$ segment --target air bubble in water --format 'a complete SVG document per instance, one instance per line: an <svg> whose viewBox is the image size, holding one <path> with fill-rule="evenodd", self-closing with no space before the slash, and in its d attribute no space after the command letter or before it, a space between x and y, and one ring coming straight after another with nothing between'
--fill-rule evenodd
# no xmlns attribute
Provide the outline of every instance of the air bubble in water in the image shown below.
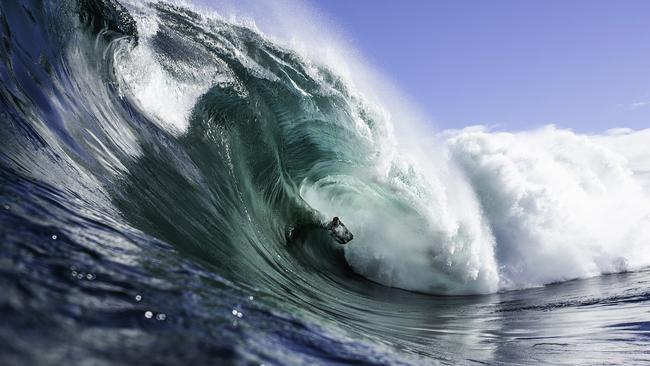
<svg viewBox="0 0 650 366"><path fill-rule="evenodd" d="M147 319L149 319L153 317L153 313L150 311L146 311L144 315Z"/></svg>
<svg viewBox="0 0 650 366"><path fill-rule="evenodd" d="M166 320L166 314L162 313L161 313L156 316L156 318L157 320L162 321Z"/></svg>
<svg viewBox="0 0 650 366"><path fill-rule="evenodd" d="M51 238L53 240L57 240L58 236L57 238L57 235L52 235Z"/></svg>
<svg viewBox="0 0 650 366"><path fill-rule="evenodd" d="M140 301L142 300L142 296L138 294L138 295L135 296L135 300L139 302Z"/></svg>

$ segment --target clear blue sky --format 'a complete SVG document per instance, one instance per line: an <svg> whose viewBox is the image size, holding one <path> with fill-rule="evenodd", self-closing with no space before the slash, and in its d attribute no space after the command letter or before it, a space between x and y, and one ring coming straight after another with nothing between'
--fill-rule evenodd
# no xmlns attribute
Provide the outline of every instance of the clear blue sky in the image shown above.
<svg viewBox="0 0 650 366"><path fill-rule="evenodd" d="M499 125L500 129L515 130L527 129L550 123L583 132L600 132L613 127L650 128L650 0L590 1L560 0L462 1L394 0L311 0L320 13L335 23L351 42L369 61L392 79L442 128L456 128L474 124Z"/></svg>

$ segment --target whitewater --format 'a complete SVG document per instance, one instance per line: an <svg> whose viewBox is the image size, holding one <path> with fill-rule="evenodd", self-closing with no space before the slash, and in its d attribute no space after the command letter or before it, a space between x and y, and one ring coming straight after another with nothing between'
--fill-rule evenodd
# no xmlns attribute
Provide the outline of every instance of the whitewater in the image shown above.
<svg viewBox="0 0 650 366"><path fill-rule="evenodd" d="M316 363L409 364L533 363L539 360L562 363L646 361L648 292L650 257L650 130L617 129L583 134L549 124L530 131L505 131L487 125L454 130L436 130L405 96L335 35L322 35L321 21L302 5L288 2L273 5L222 3L209 10L188 2L153 2L101 0L37 1L2 0L0 10L3 42L0 51L2 122L0 155L2 212L1 297L0 356L10 364L58 364L71 354L73 364L133 362L158 349L151 363L312 364ZM325 223L337 215L355 235L347 246L338 246L326 232L313 231L297 243L288 239L292 229ZM68 336L75 341L61 348Z"/></svg>

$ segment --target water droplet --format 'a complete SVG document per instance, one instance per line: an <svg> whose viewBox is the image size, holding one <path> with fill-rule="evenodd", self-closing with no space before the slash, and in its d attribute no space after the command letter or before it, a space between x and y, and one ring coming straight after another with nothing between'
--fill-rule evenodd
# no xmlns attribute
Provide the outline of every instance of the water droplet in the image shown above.
<svg viewBox="0 0 650 366"><path fill-rule="evenodd" d="M233 309L232 311L232 315L237 316L237 312L238 313L236 309Z"/></svg>
<svg viewBox="0 0 650 366"><path fill-rule="evenodd" d="M57 235L52 235L51 238L53 240L57 240L58 236L57 238Z"/></svg>
<svg viewBox="0 0 650 366"><path fill-rule="evenodd" d="M10 210L11 208L9 204L5 204L4 207L5 210Z"/></svg>
<svg viewBox="0 0 650 366"><path fill-rule="evenodd" d="M87 279L89 280L93 280L95 279L95 275L91 273L88 273L86 276Z"/></svg>
<svg viewBox="0 0 650 366"><path fill-rule="evenodd" d="M135 300L139 302L140 301L142 300L142 296L138 294L138 295L135 296Z"/></svg>
<svg viewBox="0 0 650 366"><path fill-rule="evenodd" d="M74 269L72 272L72 276L75 277L77 276L77 273Z"/></svg>
<svg viewBox="0 0 650 366"><path fill-rule="evenodd" d="M162 321L166 320L166 314L162 313L161 313L156 316L156 318L157 320Z"/></svg>
<svg viewBox="0 0 650 366"><path fill-rule="evenodd" d="M236 315L238 318L242 318L243 317L243 313L239 312L238 311Z"/></svg>
<svg viewBox="0 0 650 366"><path fill-rule="evenodd" d="M144 315L147 319L149 319L153 317L153 313L150 311L146 311Z"/></svg>
<svg viewBox="0 0 650 366"><path fill-rule="evenodd" d="M249 296L249 300L252 301L254 300L254 297L253 296Z"/></svg>
<svg viewBox="0 0 650 366"><path fill-rule="evenodd" d="M77 275L77 279L82 279L84 278L84 274L82 273L78 273Z"/></svg>

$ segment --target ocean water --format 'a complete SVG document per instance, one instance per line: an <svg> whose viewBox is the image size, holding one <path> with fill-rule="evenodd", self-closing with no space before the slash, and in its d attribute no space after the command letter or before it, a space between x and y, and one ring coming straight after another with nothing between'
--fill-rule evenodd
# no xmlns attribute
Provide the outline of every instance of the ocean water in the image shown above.
<svg viewBox="0 0 650 366"><path fill-rule="evenodd" d="M0 5L0 142L0 363L8 365L234 364L239 365L386 364L641 364L650 362L650 175L649 132L618 129L588 136L549 125L534 131L504 132L478 126L452 131L431 131L418 124L406 110L376 96L364 70L348 73L335 61L263 32L252 22L200 9L190 3L99 0L1 0ZM318 227L337 215L354 234L354 240L344 247Z"/></svg>

